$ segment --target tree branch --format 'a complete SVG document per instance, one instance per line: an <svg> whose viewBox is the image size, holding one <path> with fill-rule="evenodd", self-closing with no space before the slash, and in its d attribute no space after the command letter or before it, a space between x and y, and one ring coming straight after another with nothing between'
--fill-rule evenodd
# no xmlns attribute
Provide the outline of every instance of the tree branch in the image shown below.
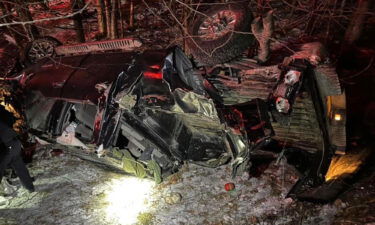
<svg viewBox="0 0 375 225"><path fill-rule="evenodd" d="M89 6L92 1L93 0L89 0L85 5L84 7L83 7L79 10L72 13L70 13L66 15L54 17L48 18L39 19L35 20L25 21L15 21L8 23L4 23L0 24L0 27L10 26L19 25L24 25L37 23L47 21L64 19L69 18L81 13Z"/></svg>

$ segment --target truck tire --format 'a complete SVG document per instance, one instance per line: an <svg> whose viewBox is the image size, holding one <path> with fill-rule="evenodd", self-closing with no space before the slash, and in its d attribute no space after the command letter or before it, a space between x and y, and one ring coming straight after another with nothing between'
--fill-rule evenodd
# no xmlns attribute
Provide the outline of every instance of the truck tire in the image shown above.
<svg viewBox="0 0 375 225"><path fill-rule="evenodd" d="M190 52L196 59L199 63L206 65L213 65L229 61L239 56L253 42L254 38L249 32L250 32L252 17L251 12L245 3L232 3L231 4L219 5L215 6L200 14L197 14L196 18L190 26L188 30L189 36L187 40L187 46Z"/></svg>
<svg viewBox="0 0 375 225"><path fill-rule="evenodd" d="M52 37L47 36L40 38L36 39L28 44L25 51L25 56L26 62L31 64L35 63L44 58L51 57L55 56L55 47L56 47L62 44L56 39Z"/></svg>

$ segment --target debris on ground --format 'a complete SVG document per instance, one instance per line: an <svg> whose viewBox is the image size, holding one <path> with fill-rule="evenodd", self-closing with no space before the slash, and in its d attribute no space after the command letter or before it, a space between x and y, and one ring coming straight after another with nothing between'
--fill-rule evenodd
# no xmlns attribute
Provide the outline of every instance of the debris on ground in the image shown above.
<svg viewBox="0 0 375 225"><path fill-rule="evenodd" d="M311 203L301 203L285 197L291 186L295 183L297 175L293 167L282 160L278 166L272 162L261 177L250 177L246 172L242 177L231 178L230 167L226 165L216 168L207 168L191 164L186 165L177 173L171 176L161 184L157 185L151 180L118 174L67 154L51 155L49 150L39 152L36 159L30 166L30 172L35 177L36 193L29 193L16 182L12 184L19 187L15 195L6 197L5 204L0 205L0 224L49 224L91 224L95 225L112 224L161 224L165 225L190 224L293 224L297 221L303 221L303 224L330 224L333 220L336 213L342 208L342 204L315 205ZM232 183L236 186L234 190L228 192L222 187L227 183Z"/></svg>

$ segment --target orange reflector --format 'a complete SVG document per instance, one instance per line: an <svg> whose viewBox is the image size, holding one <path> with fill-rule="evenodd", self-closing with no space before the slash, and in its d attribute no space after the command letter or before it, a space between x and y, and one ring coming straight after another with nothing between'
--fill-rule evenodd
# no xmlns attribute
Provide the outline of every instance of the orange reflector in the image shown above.
<svg viewBox="0 0 375 225"><path fill-rule="evenodd" d="M342 116L340 114L336 114L335 113L334 118L336 121L341 121L342 120Z"/></svg>

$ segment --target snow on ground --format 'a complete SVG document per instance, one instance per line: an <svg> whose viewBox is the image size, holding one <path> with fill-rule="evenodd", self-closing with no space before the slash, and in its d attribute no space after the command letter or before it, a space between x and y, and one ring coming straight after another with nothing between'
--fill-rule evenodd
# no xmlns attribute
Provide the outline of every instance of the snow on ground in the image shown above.
<svg viewBox="0 0 375 225"><path fill-rule="evenodd" d="M64 224L99 224L159 224L163 225L190 224L210 224L214 225L236 224L297 224L301 221L305 224L330 224L337 210L335 205L316 205L310 204L308 208L300 209L301 204L284 197L296 179L296 175L292 167L282 162L278 165L271 164L261 177L256 178L245 175L231 180L229 165L213 169L189 164L183 167L179 173L172 175L169 179L158 185L147 179L141 179L116 173L69 155L52 156L45 152L40 153L30 168L32 175L36 177L36 193L29 193L20 186L14 196L7 197L0 206L0 224L20 224L24 225L33 224L43 225ZM236 185L235 190L228 192L223 189L226 182L232 182Z"/></svg>
<svg viewBox="0 0 375 225"><path fill-rule="evenodd" d="M156 224L163 224L167 225L178 224L234 224L238 225L245 224L292 224L299 220L299 216L290 215L290 208L295 206L294 201L289 198L284 197L296 180L296 175L293 168L282 163L278 166L274 163L268 168L260 178L250 178L246 174L231 180L229 166L224 166L219 168L213 169L190 165L178 174L173 184L162 184L158 193L159 196L168 196L169 193L181 193L182 197L181 202L172 206L163 201L159 202L153 209ZM320 211L308 218L309 222L304 224L330 224L336 209L330 206L326 206ZM235 190L228 192L223 189L226 182L233 182L236 186Z"/></svg>
<svg viewBox="0 0 375 225"><path fill-rule="evenodd" d="M22 188L17 192L17 196L8 199L7 204L0 207L0 224L82 224L83 220L87 224L104 224L101 215L103 212L96 201L95 207L90 207L101 194L97 187L100 184L107 181L106 172L88 163L69 156L63 156L59 157L52 157L41 159L34 163L30 169L31 174L36 178L35 184L36 188L36 193L29 193Z"/></svg>

